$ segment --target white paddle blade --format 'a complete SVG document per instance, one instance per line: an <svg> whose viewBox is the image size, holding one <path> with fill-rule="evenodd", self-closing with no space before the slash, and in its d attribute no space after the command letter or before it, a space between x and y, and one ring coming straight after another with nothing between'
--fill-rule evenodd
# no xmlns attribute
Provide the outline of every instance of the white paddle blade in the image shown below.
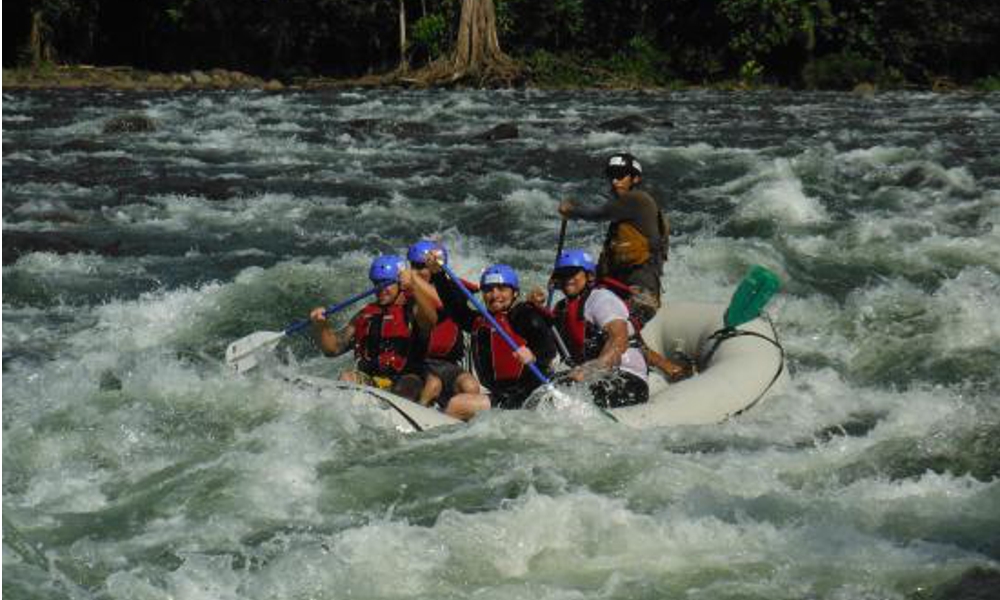
<svg viewBox="0 0 1000 600"><path fill-rule="evenodd" d="M226 363L238 373L249 371L257 365L260 353L273 349L285 335L283 332L274 332L262 331L251 334L233 342L226 349Z"/></svg>

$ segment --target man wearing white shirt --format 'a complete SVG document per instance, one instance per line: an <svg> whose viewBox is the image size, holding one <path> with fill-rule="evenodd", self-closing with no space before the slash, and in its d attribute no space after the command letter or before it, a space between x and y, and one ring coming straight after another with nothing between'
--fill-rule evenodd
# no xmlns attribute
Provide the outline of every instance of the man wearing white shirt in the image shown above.
<svg viewBox="0 0 1000 600"><path fill-rule="evenodd" d="M557 304L554 311L557 327L570 352L574 365L568 376L570 380L587 383L597 404L604 407L624 406L648 401L648 368L641 349L641 342L623 296L627 297L629 286L610 279L596 280L596 265L589 253L580 249L571 249L560 253L552 277L566 297Z"/></svg>

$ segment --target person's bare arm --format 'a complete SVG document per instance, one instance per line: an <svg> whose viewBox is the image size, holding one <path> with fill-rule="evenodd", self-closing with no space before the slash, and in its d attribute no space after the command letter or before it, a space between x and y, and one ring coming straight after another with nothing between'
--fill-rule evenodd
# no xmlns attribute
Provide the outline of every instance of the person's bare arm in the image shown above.
<svg viewBox="0 0 1000 600"><path fill-rule="evenodd" d="M318 342L324 354L328 356L338 356L350 349L350 342L353 338L355 331L352 320L348 325L336 331L329 327L329 322L326 317L324 307L318 307L310 313L310 319L313 324L313 328L316 333Z"/></svg>
<svg viewBox="0 0 1000 600"><path fill-rule="evenodd" d="M438 322L438 311L442 307L442 303L433 285L416 275L411 270L407 269L400 272L400 284L403 289L411 292L416 304L415 319L419 329L424 332L429 332Z"/></svg>
<svg viewBox="0 0 1000 600"><path fill-rule="evenodd" d="M607 338L598 357L581 365L570 372L570 377L577 381L582 381L590 375L613 368L620 365L622 356L628 349L628 324L625 320L615 319L604 325L603 331L607 334Z"/></svg>

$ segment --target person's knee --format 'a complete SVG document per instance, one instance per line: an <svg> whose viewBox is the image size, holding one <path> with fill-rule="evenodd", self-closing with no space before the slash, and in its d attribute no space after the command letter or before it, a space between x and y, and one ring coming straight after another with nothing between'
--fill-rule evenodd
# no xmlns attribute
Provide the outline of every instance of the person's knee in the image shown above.
<svg viewBox="0 0 1000 600"><path fill-rule="evenodd" d="M442 380L437 376L432 374L428 374L424 383L423 388L424 394L435 398L441 391L443 387Z"/></svg>
<svg viewBox="0 0 1000 600"><path fill-rule="evenodd" d="M423 382L419 376L410 374L401 377L393 384L391 392L403 397L417 402L423 387Z"/></svg>
<svg viewBox="0 0 1000 600"><path fill-rule="evenodd" d="M450 416L466 421L470 419L477 413L491 408L489 398L480 394L460 394L453 397L449 402L445 412Z"/></svg>
<svg viewBox="0 0 1000 600"><path fill-rule="evenodd" d="M456 380L455 386L457 391L461 393L474 394L479 394L481 390L479 383L474 376L469 373L462 372Z"/></svg>

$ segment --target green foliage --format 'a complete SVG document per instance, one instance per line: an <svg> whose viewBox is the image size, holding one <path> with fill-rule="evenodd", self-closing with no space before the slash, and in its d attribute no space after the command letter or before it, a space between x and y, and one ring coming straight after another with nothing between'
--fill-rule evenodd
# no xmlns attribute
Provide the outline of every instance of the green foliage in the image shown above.
<svg viewBox="0 0 1000 600"><path fill-rule="evenodd" d="M992 92L1000 92L1000 75L993 75L987 77L981 78L975 81L973 85L975 88L981 91Z"/></svg>
<svg viewBox="0 0 1000 600"><path fill-rule="evenodd" d="M807 87L815 89L850 90L858 84L865 82L875 83L883 79L883 69L880 64L873 60L851 53L842 53L822 57L808 64L803 71L803 79Z"/></svg>
<svg viewBox="0 0 1000 600"><path fill-rule="evenodd" d="M586 23L586 16L584 0L503 0L497 2L498 29L502 39L510 42L514 47L525 50L529 53L537 49L543 49L558 53L563 50L574 46L585 47L581 39Z"/></svg>
<svg viewBox="0 0 1000 600"><path fill-rule="evenodd" d="M674 77L669 65L667 54L658 48L646 36L638 35L630 39L625 49L610 60L609 68L628 85L666 85L672 82Z"/></svg>
<svg viewBox="0 0 1000 600"><path fill-rule="evenodd" d="M437 13L431 13L414 22L411 29L411 42L415 48L421 48L425 50L432 61L442 55L448 43L448 27L444 15Z"/></svg>
<svg viewBox="0 0 1000 600"><path fill-rule="evenodd" d="M751 87L757 86L762 83L764 74L764 67L760 63L752 59L745 62L740 68L739 77L742 84Z"/></svg>
<svg viewBox="0 0 1000 600"><path fill-rule="evenodd" d="M1000 1L989 0L729 0L494 0L501 46L509 54L526 57L533 73L547 81L566 81L568 85L669 85L678 76L706 83L738 79L745 85L760 85L765 80L823 88L848 88L860 81L882 82L902 78L924 84L944 80L993 89L1000 69ZM5 44L7 61L112 64L170 71L219 67L269 75L317 73L336 76L353 76L395 68L398 63L398 0L27 0L8 4ZM431 59L446 53L456 34L462 0L404 0L412 51ZM37 25L34 45L30 44L33 23Z"/></svg>
<svg viewBox="0 0 1000 600"><path fill-rule="evenodd" d="M534 83L540 87L558 88L575 87L587 87L596 85L601 81L592 66L574 56L559 56L544 50L539 50L527 56L524 60Z"/></svg>
<svg viewBox="0 0 1000 600"><path fill-rule="evenodd" d="M762 58L776 49L791 43L797 34L808 29L811 21L809 7L813 0L722 0L719 5L722 16L729 21L733 32L728 45L735 53L741 65L745 64L749 61Z"/></svg>

